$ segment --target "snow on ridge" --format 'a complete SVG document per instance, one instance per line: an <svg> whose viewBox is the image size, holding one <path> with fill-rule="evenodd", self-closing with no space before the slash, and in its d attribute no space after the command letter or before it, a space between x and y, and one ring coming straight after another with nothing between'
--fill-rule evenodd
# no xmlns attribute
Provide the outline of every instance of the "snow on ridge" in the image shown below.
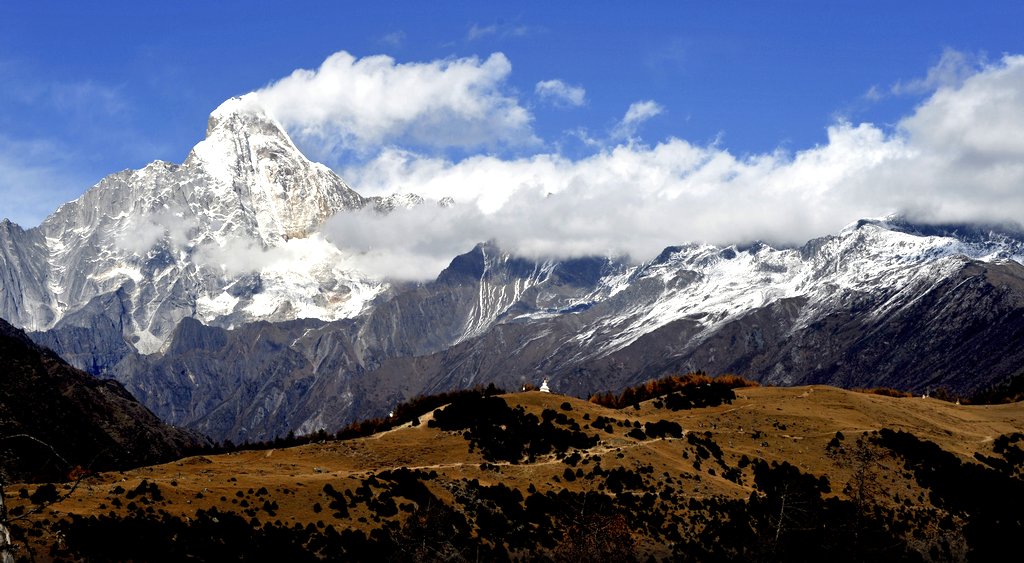
<svg viewBox="0 0 1024 563"><path fill-rule="evenodd" d="M1020 261L1021 250L1003 241L993 247L992 241L970 242L950 236L909 234L884 221L858 221L830 238L811 256L804 257L798 249L775 249L762 244L742 251L733 246L722 248L709 245L691 245L674 251L663 261L644 264L602 279L603 299L620 299L626 304L616 308L617 314L599 318L571 339L581 351L596 342L598 358L628 346L641 337L678 320L688 319L698 323L703 329L692 342L697 343L725 323L780 300L801 297L810 303L796 325L803 326L815 320L818 311L829 310L828 303L851 291L880 293L906 291L935 284L958 270L965 260L989 261L1006 259L1010 254ZM657 295L647 298L629 295L642 279L654 282L659 289Z"/></svg>

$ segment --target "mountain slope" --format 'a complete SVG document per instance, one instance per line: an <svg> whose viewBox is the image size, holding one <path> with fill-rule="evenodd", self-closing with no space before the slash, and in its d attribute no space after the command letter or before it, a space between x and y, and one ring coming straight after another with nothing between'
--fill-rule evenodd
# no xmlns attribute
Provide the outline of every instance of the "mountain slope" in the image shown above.
<svg viewBox="0 0 1024 563"><path fill-rule="evenodd" d="M804 297L784 298L724 321L711 332L692 319L680 319L645 334L632 343L605 355L595 354L582 343L561 343L556 339L538 338L538 334L558 334L565 330L554 322L504 326L483 338L440 354L438 359L398 359L387 371L409 371L408 362L441 362L433 371L444 376L429 383L428 389L440 389L454 381L470 378L512 384L507 376L525 363L535 366L566 392L587 394L603 386L619 387L668 373L701 369L716 373L741 373L765 382L782 385L821 383L851 387L886 386L922 392L940 387L959 394L969 394L1018 372L1023 355L1018 345L1024 335L1024 286L1024 269L1017 263L995 264L965 261L960 269L933 286L916 288L917 297L889 310L891 296L866 294L843 306L838 306L800 324L815 304ZM561 358L589 355L580 361L566 361Z"/></svg>
<svg viewBox="0 0 1024 563"><path fill-rule="evenodd" d="M205 444L206 440L192 433L166 425L115 382L97 379L69 366L53 353L37 346L20 331L0 319L0 356L3 366L0 376L0 469L6 478L61 478L71 469L34 440L15 436L28 435L47 444L70 464L96 470L157 463L180 457L185 451Z"/></svg>

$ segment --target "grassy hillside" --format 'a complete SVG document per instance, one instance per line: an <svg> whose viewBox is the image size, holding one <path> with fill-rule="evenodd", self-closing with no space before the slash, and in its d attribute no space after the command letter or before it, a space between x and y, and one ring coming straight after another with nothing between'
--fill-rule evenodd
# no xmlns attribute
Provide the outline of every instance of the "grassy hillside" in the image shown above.
<svg viewBox="0 0 1024 563"><path fill-rule="evenodd" d="M163 465L91 476L68 498L14 525L38 559L93 560L374 560L495 560L523 557L570 561L647 559L728 560L986 560L1012 546L1022 528L1023 483L1024 403L966 407L932 399L887 397L817 386L793 388L738 388L716 401L669 399L669 394L615 408L553 394L530 392L498 396L464 395L448 406L372 436L293 447L194 457ZM11 515L25 514L49 491L44 484L6 491Z"/></svg>

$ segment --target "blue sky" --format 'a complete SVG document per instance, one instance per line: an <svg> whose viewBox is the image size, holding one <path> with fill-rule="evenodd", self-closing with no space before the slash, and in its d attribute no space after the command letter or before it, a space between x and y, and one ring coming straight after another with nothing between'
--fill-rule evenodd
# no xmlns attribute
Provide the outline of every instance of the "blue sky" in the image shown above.
<svg viewBox="0 0 1024 563"><path fill-rule="evenodd" d="M1024 4L1018 2L928 3L853 1L821 2L547 2L505 4L476 2L103 2L4 2L0 15L0 214L29 227L109 173L160 159L180 163L205 131L207 115L226 98L263 88L299 69L316 69L332 54L344 51L356 59L385 54L397 64L468 60L485 61L499 52L510 66L489 85L526 114L531 143L521 139L434 145L401 132L341 148L298 135L300 147L348 175L384 190L388 184L361 166L379 156L372 142L413 151L417 156L457 163L478 154L511 161L543 154L576 162L624 143L654 145L675 137L699 147L718 147L741 161L782 150L791 155L830 143L828 128L838 122L871 123L885 135L932 96L940 84L926 78L946 60L953 74L970 74L1008 54L1024 53ZM654 103L625 131L624 118L632 105ZM537 84L558 80L548 91ZM421 176L406 175L403 186Z"/></svg>

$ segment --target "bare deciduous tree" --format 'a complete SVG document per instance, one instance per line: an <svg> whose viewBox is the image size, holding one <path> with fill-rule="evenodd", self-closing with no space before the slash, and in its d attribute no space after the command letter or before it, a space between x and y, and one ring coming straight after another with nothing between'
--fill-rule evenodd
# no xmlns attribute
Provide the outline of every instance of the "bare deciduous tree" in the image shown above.
<svg viewBox="0 0 1024 563"><path fill-rule="evenodd" d="M0 563L14 563L14 553L17 548L13 542L11 531L11 525L15 522L26 519L44 510L47 506L67 499L76 491L80 483L90 472L86 471L79 471L75 476L74 480L66 493L44 501L32 508L15 517L11 516L7 508L5 496L8 477L5 466L0 465ZM58 460L66 467L71 469L72 465L51 445L29 434L16 434L0 438L0 441L25 440L33 443L49 451L52 456Z"/></svg>

